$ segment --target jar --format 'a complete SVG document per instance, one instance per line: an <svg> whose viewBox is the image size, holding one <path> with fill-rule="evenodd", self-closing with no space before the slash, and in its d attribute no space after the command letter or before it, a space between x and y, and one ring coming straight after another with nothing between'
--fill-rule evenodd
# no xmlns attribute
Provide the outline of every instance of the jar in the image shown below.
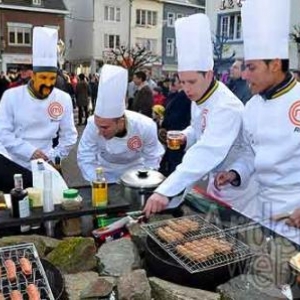
<svg viewBox="0 0 300 300"><path fill-rule="evenodd" d="M82 206L82 199L77 189L68 189L63 191L63 193L62 208L66 210L77 210L81 208ZM64 235L69 236L77 236L81 234L81 219L79 218L70 218L72 219L67 219L63 220L63 228L62 228Z"/></svg>

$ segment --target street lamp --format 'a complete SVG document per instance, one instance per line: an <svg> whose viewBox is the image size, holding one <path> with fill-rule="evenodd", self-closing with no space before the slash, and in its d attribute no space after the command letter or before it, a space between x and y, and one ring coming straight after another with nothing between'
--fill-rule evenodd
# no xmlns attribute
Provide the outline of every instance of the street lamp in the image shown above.
<svg viewBox="0 0 300 300"><path fill-rule="evenodd" d="M242 7L242 2L247 1L245 0L221 0L221 2L220 9L223 10L228 9L232 9L235 7L235 3L238 7Z"/></svg>

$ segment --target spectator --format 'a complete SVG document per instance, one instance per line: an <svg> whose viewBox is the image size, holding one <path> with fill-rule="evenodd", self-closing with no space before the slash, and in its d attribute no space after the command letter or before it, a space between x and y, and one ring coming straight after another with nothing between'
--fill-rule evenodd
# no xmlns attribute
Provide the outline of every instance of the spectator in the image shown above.
<svg viewBox="0 0 300 300"><path fill-rule="evenodd" d="M162 89L158 86L153 88L153 104L156 105L160 105L165 106L165 102L166 98L162 93Z"/></svg>
<svg viewBox="0 0 300 300"><path fill-rule="evenodd" d="M147 116L151 118L152 116L153 96L151 88L148 85L146 81L146 75L143 71L139 71L134 74L133 80L138 89L135 94L135 95L132 106L132 110L138 112Z"/></svg>
<svg viewBox="0 0 300 300"><path fill-rule="evenodd" d="M75 94L76 98L76 103L78 107L78 124L76 125L82 125L83 117L83 112L85 118L84 125L86 125L87 124L88 114L89 91L89 86L86 80L85 75L81 73L80 75L79 73L79 81L76 86L76 90Z"/></svg>
<svg viewBox="0 0 300 300"><path fill-rule="evenodd" d="M5 75L6 74L2 71L1 70L0 77L0 100L1 100L3 93L8 89L10 81L9 80Z"/></svg>

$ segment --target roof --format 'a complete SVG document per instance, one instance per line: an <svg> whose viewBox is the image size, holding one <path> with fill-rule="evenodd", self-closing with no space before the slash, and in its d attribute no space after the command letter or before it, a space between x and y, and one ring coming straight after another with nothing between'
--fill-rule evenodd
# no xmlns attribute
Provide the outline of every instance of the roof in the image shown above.
<svg viewBox="0 0 300 300"><path fill-rule="evenodd" d="M32 0L2 0L0 3L0 8L5 8L14 9L14 7L17 9L24 9L29 10L31 9L36 10L36 9L44 11L46 10L59 11L67 11L67 9L65 5L63 0L41 0L41 5L34 5Z"/></svg>
<svg viewBox="0 0 300 300"><path fill-rule="evenodd" d="M162 0L162 2L170 3L174 4L190 6L198 6L205 7L206 1L207 0Z"/></svg>

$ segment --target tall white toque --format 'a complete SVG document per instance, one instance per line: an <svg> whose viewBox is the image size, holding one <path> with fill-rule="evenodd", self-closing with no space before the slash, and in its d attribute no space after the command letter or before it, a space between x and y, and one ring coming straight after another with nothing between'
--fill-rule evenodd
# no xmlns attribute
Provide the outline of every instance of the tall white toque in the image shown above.
<svg viewBox="0 0 300 300"><path fill-rule="evenodd" d="M33 32L33 47L32 51L33 69L34 71L45 70L57 70L57 51L58 33L57 29L50 28L44 27L34 27Z"/></svg>
<svg viewBox="0 0 300 300"><path fill-rule="evenodd" d="M214 63L213 58L213 50L210 26L209 18L204 14L199 13L193 15L176 20L175 25L175 30L176 42L178 57L178 71L206 71L213 70Z"/></svg>
<svg viewBox="0 0 300 300"><path fill-rule="evenodd" d="M289 59L289 39L290 17L290 0L247 0L243 2L243 6L241 10L242 20L242 25L244 44L244 60L279 59Z"/></svg>
<svg viewBox="0 0 300 300"><path fill-rule="evenodd" d="M125 101L128 83L128 71L122 67L111 65L104 65L102 68L99 82L97 98L95 110L95 115L96 115L102 118L117 118L123 116L125 109Z"/></svg>

